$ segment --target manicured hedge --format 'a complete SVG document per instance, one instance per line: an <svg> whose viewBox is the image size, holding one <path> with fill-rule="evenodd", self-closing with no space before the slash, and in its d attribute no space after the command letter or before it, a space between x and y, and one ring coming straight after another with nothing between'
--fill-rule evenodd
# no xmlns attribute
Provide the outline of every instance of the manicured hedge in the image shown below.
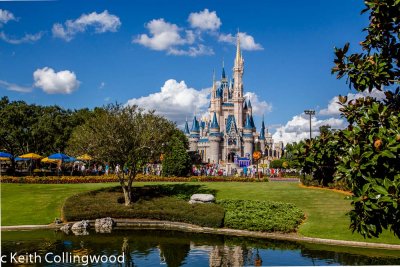
<svg viewBox="0 0 400 267"><path fill-rule="evenodd" d="M63 207L63 220L72 221L87 219L95 219L104 217L121 218L141 218L172 221L189 223L209 227L221 227L223 223L224 213L224 209L220 206L216 204L196 204L190 205L187 201L177 197L169 196L154 197L152 196L139 198L132 206L125 206L123 203L123 197L120 189L115 188L111 190L100 190L76 195L67 199Z"/></svg>
<svg viewBox="0 0 400 267"><path fill-rule="evenodd" d="M287 233L295 231L305 217L303 212L293 204L267 201L241 200L222 200L218 202L225 210L224 226L228 228L257 231L274 232L278 231Z"/></svg>
<svg viewBox="0 0 400 267"><path fill-rule="evenodd" d="M18 183L41 184L62 184L85 183L97 183L118 182L118 178L114 175L107 176L62 176L60 177L56 176L40 177L28 176L22 177L4 176L0 178L0 183ZM145 175L139 174L135 179L135 181L140 182L258 182L257 178L234 177L214 176L202 176L180 177L165 177L159 176ZM269 181L265 178L259 181Z"/></svg>

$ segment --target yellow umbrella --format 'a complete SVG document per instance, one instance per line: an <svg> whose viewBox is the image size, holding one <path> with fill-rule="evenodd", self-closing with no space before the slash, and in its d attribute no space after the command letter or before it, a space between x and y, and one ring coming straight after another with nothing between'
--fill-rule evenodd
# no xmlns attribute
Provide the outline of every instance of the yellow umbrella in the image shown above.
<svg viewBox="0 0 400 267"><path fill-rule="evenodd" d="M40 159L43 157L39 155L34 153L29 153L27 154L26 154L19 156L21 158L30 159L31 161L30 167L29 166L31 176L32 174L32 169L34 168L30 168L32 167L33 167L32 160L36 160Z"/></svg>
<svg viewBox="0 0 400 267"><path fill-rule="evenodd" d="M82 155L76 158L79 160L84 160L89 161L87 160L92 160L92 157L90 155L86 154Z"/></svg>
<svg viewBox="0 0 400 267"><path fill-rule="evenodd" d="M19 156L20 158L33 159L39 159L43 157L39 155L34 153L29 153L27 154L26 154Z"/></svg>
<svg viewBox="0 0 400 267"><path fill-rule="evenodd" d="M44 158L40 161L43 163L58 163L59 160L55 159L50 159L47 157L45 158Z"/></svg>
<svg viewBox="0 0 400 267"><path fill-rule="evenodd" d="M6 157L0 157L0 161L11 161L11 159Z"/></svg>

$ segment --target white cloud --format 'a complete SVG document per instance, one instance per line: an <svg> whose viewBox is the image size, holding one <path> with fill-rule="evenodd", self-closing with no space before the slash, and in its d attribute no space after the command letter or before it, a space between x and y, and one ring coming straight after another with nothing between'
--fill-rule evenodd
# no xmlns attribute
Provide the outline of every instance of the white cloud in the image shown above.
<svg viewBox="0 0 400 267"><path fill-rule="evenodd" d="M157 114L163 115L170 120L177 122L178 125L182 125L186 118L192 118L194 113L201 114L205 112L208 107L209 101L208 97L210 93L210 88L199 90L188 87L184 81L179 82L173 79L169 79L163 85L160 92L154 93L143 97L130 99L127 103L129 105L136 105L151 110L155 110Z"/></svg>
<svg viewBox="0 0 400 267"><path fill-rule="evenodd" d="M253 92L247 92L243 95L245 96L247 102L250 99L252 107L252 110L253 114L261 116L272 111L272 104L265 101L260 101L257 95Z"/></svg>
<svg viewBox="0 0 400 267"><path fill-rule="evenodd" d="M63 39L66 41L70 41L74 38L76 34L84 32L90 27L94 27L95 33L116 32L121 24L119 17L111 14L106 10L100 13L93 12L89 14L82 14L78 19L74 20L67 20L63 25L59 23L54 24L52 30L53 36L59 38Z"/></svg>
<svg viewBox="0 0 400 267"><path fill-rule="evenodd" d="M32 86L21 86L16 84L10 83L6 81L0 80L0 87L2 87L8 90L13 91L24 93L27 93L32 91Z"/></svg>
<svg viewBox="0 0 400 267"><path fill-rule="evenodd" d="M334 96L330 101L327 108L320 110L319 113L320 115L329 116L336 116L340 115L340 111L339 110L341 106L338 102L339 102L338 96ZM385 95L383 91L380 91L376 89L374 89L370 92L369 93L367 89L366 91L359 93L354 94L352 93L347 93L348 101L362 97L369 96L373 97L379 100L385 99Z"/></svg>
<svg viewBox="0 0 400 267"><path fill-rule="evenodd" d="M78 88L80 84L80 81L78 81L74 72L67 70L56 72L51 68L46 67L42 69L38 69L33 73L34 83L35 86L41 88L45 92L49 94L70 94Z"/></svg>
<svg viewBox="0 0 400 267"><path fill-rule="evenodd" d="M31 43L35 42L41 39L44 33L43 32L39 32L35 34L26 34L21 38L10 37L5 34L4 32L0 32L0 39L8 43L12 44Z"/></svg>
<svg viewBox="0 0 400 267"><path fill-rule="evenodd" d="M284 144L295 142L309 138L309 119L308 115L303 114L295 116L283 126L277 127L276 131L273 135L274 142L283 141ZM332 129L340 129L344 128L347 124L346 120L335 118L330 118L323 120L319 120L315 117L312 117L311 123L312 125L312 137L319 135L319 127L324 125L328 125L332 127Z"/></svg>
<svg viewBox="0 0 400 267"><path fill-rule="evenodd" d="M161 51L165 50L169 51L176 49L175 47L187 44L193 44L195 40L195 36L193 32L189 30L186 31L186 36L182 37L180 32L183 31L177 25L167 22L162 18L160 19L154 19L149 22L145 26L148 30L150 32L150 36L146 34L142 34L133 39L132 42L137 43L154 50Z"/></svg>
<svg viewBox="0 0 400 267"><path fill-rule="evenodd" d="M201 30L209 30L214 31L218 29L221 25L222 24L220 19L217 15L215 11L210 12L208 9L204 9L204 10L197 13L190 13L188 20L192 28L197 28Z"/></svg>
<svg viewBox="0 0 400 267"><path fill-rule="evenodd" d="M185 55L195 57L201 55L213 55L214 53L213 49L209 47L200 44L196 47L190 47L187 49L182 49L170 48L167 53L173 55Z"/></svg>
<svg viewBox="0 0 400 267"><path fill-rule="evenodd" d="M17 19L14 15L14 14L7 10L1 9L0 10L0 27L4 24L5 24L10 21L17 21Z"/></svg>
<svg viewBox="0 0 400 267"><path fill-rule="evenodd" d="M263 47L259 44L255 42L254 37L251 36L244 32L239 32L239 36L241 48L244 50L252 51L255 50L263 50ZM218 38L219 43L220 42L224 42L236 45L236 37L231 34L220 34Z"/></svg>

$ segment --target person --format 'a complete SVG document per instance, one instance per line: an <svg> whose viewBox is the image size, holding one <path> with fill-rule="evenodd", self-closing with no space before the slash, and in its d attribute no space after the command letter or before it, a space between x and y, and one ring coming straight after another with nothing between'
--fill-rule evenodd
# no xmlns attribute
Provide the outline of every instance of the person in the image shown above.
<svg viewBox="0 0 400 267"><path fill-rule="evenodd" d="M115 174L117 174L118 175L120 171L120 166L121 165L117 164L115 170Z"/></svg>
<svg viewBox="0 0 400 267"><path fill-rule="evenodd" d="M86 169L84 164L82 164L80 170L82 175L85 176L85 173Z"/></svg>
<svg viewBox="0 0 400 267"><path fill-rule="evenodd" d="M244 177L247 177L247 173L248 169L246 165L243 169Z"/></svg>
<svg viewBox="0 0 400 267"><path fill-rule="evenodd" d="M105 167L105 175L107 176L109 173L109 164L107 163Z"/></svg>
<svg viewBox="0 0 400 267"><path fill-rule="evenodd" d="M57 174L59 177L62 173L61 163L60 162L57 166Z"/></svg>
<svg viewBox="0 0 400 267"><path fill-rule="evenodd" d="M103 170L103 169L102 165L99 165L98 168L98 175L101 175Z"/></svg>

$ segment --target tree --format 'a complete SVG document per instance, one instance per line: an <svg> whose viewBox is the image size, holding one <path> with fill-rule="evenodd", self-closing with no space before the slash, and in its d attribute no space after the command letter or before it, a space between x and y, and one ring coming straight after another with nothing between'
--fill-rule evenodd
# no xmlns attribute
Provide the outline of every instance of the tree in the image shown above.
<svg viewBox="0 0 400 267"><path fill-rule="evenodd" d="M190 171L191 167L191 159L187 151L188 147L187 142L187 137L180 131L173 135L167 147L166 153L164 154L164 158L162 162L162 169L163 175L168 176L187 176Z"/></svg>
<svg viewBox="0 0 400 267"><path fill-rule="evenodd" d="M340 154L340 147L336 144L338 142L334 136L335 134L330 131L322 130L321 135L312 139L307 139L306 142L301 142L300 147L295 153L298 163L302 170L303 174L310 174L315 182L316 184L326 186L333 182L335 171L336 173L336 162Z"/></svg>
<svg viewBox="0 0 400 267"><path fill-rule="evenodd" d="M176 131L176 126L171 122L160 116L155 115L154 112L146 112L136 106L124 106L117 104L113 104L101 109L95 110L94 116L88 119L85 123L74 130L69 141L68 151L74 154L87 153L93 156L96 160L118 164L126 169L117 173L118 178L124 194L125 201L125 205L133 204L132 185L137 173L141 171L144 165L149 162L159 160L161 154L164 152L166 143Z"/></svg>
<svg viewBox="0 0 400 267"><path fill-rule="evenodd" d="M34 152L43 155L47 155L59 151L64 151L72 131L76 126L81 124L93 113L87 109L73 111L63 109L57 106L47 106L29 105L22 101L12 101L11 103L7 97L3 97L0 101L0 149L3 149L14 155L19 155L30 152Z"/></svg>
<svg viewBox="0 0 400 267"><path fill-rule="evenodd" d="M350 86L359 92L389 89L385 92L386 98L383 102L371 97L363 97L356 100L348 101L347 97L339 96L342 115L349 122L349 126L338 134L338 145L344 149L337 167L337 179L346 181L351 187L353 194L352 202L353 210L349 213L351 220L351 228L366 237L378 236L382 233L382 229L389 229L400 239L400 122L399 118L400 110L399 78L400 74L400 38L399 32L400 26L400 0L379 1L375 0L365 0L366 8L362 11L369 13L369 25L365 30L367 34L365 40L361 42L362 52L348 55L349 43L342 48L335 49L335 57L332 73L336 73L338 79L347 76Z"/></svg>

